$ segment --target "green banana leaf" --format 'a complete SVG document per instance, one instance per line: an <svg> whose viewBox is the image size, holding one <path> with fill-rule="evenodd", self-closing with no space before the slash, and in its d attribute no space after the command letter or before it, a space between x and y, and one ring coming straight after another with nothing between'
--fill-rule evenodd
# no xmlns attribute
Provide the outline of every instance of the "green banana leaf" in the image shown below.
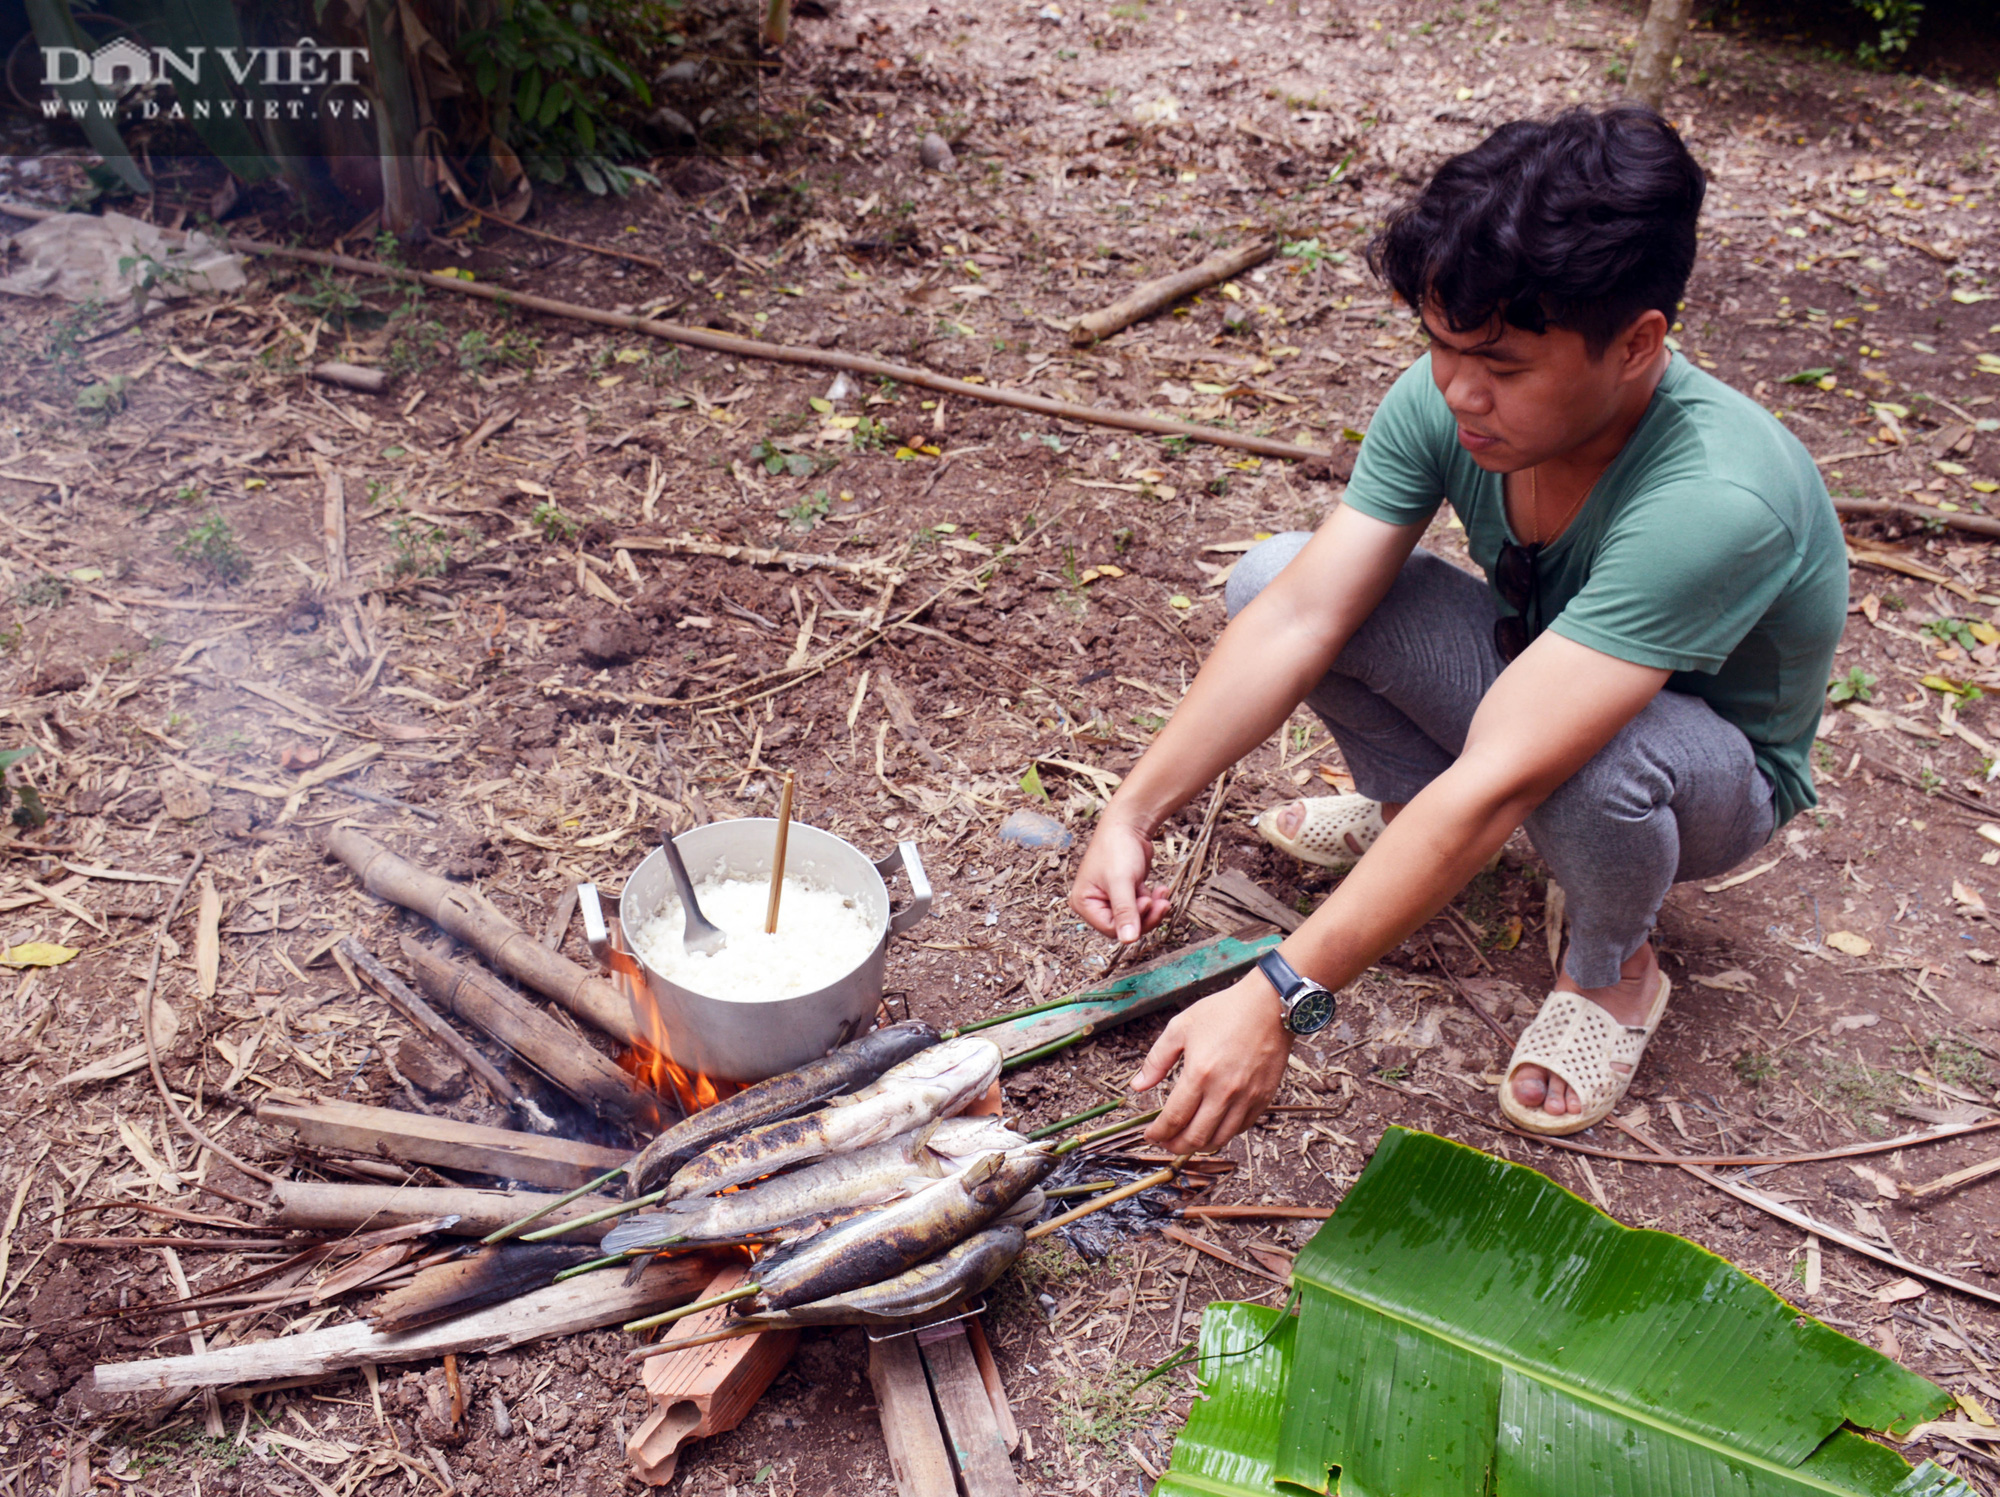
<svg viewBox="0 0 2000 1497"><path fill-rule="evenodd" d="M1342 1206L1298 1257L1293 1278L1302 1296L1298 1326L1248 1356L1223 1356L1263 1335L1273 1314L1237 1307L1205 1320L1202 1373L1213 1377L1182 1438L1168 1479L1186 1493L1280 1492L1285 1486L1352 1497L1601 1497L1605 1494L1849 1494L1853 1497L1971 1497L1964 1481L1928 1463L1916 1468L1850 1429L1903 1431L1951 1406L1945 1391L1795 1310L1734 1266L1678 1236L1626 1228L1537 1173L1435 1136L1391 1128Z"/></svg>
<svg viewBox="0 0 2000 1497"><path fill-rule="evenodd" d="M130 189L141 194L150 191L150 186L130 154L114 121L114 97L87 75L76 83L55 86L55 91L93 149ZM39 44L45 48L70 47L89 54L94 48L76 25L69 0L25 0L30 25Z"/></svg>

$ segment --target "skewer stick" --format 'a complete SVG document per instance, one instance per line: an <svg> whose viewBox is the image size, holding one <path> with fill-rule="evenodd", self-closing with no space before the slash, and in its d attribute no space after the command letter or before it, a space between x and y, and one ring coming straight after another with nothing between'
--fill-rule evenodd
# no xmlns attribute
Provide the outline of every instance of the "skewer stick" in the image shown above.
<svg viewBox="0 0 2000 1497"><path fill-rule="evenodd" d="M1148 1176L1099 1197L1064 1214L1031 1228L1025 1235L1029 1241L1037 1240L1092 1213L1158 1185L1167 1183L1177 1176L1189 1155L1180 1155L1168 1166Z"/></svg>
<svg viewBox="0 0 2000 1497"><path fill-rule="evenodd" d="M582 1227L618 1217L656 1203L666 1195L666 1188L662 1189L626 1202L622 1202L594 1213L526 1234L521 1240L528 1242L548 1240Z"/></svg>
<svg viewBox="0 0 2000 1497"><path fill-rule="evenodd" d="M1123 1100L1112 1100L1030 1132L1027 1136L1030 1141L1038 1141L1053 1136L1081 1123L1089 1121L1127 1105Z"/></svg>
<svg viewBox="0 0 2000 1497"><path fill-rule="evenodd" d="M1152 1122L1160 1115L1161 1109L1154 1110L1109 1126L1074 1137L1057 1146L1054 1152L1058 1155L1067 1154L1095 1141L1133 1129Z"/></svg>
<svg viewBox="0 0 2000 1497"><path fill-rule="evenodd" d="M701 1299L660 1314L626 1323L622 1328L629 1332L640 1332L671 1323L719 1306L752 1297L761 1292L761 1283L750 1282L720 1294Z"/></svg>
<svg viewBox="0 0 2000 1497"><path fill-rule="evenodd" d="M522 1218L498 1229L481 1239L481 1245L490 1245L510 1238L546 1215L603 1187L624 1173L627 1166L622 1165L563 1195L556 1197Z"/></svg>
<svg viewBox="0 0 2000 1497"><path fill-rule="evenodd" d="M628 1262L628 1255L620 1253L598 1258L564 1269L553 1276L552 1282L559 1283L586 1273Z"/></svg>
<svg viewBox="0 0 2000 1497"><path fill-rule="evenodd" d="M782 784L777 821L776 838L765 929L766 934L774 934L776 930L785 869L788 835L793 803L795 776L793 771L787 770Z"/></svg>
<svg viewBox="0 0 2000 1497"><path fill-rule="evenodd" d="M674 1341L651 1343L635 1348L626 1354L625 1361L636 1362L686 1349L757 1334L770 1327L759 1325L743 1325L722 1329L701 1335Z"/></svg>

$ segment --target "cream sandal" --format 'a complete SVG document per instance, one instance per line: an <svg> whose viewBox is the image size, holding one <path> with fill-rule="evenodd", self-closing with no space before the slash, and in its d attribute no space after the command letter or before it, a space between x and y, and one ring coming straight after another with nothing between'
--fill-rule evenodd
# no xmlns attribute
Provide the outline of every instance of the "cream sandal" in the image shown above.
<svg viewBox="0 0 2000 1497"><path fill-rule="evenodd" d="M1253 826L1270 844L1299 859L1340 873L1351 870L1384 830L1380 803L1355 793L1302 799L1306 813L1296 835L1286 836L1277 826L1279 813L1292 802L1265 810L1254 819Z"/></svg>
<svg viewBox="0 0 2000 1497"><path fill-rule="evenodd" d="M1661 972L1657 993L1643 1027L1617 1024L1600 1006L1575 992L1552 992L1518 1041L1497 1094L1500 1110L1509 1121L1528 1132L1559 1136L1577 1133L1605 1119L1625 1096L1649 1042L1659 1025L1668 1001L1670 982ZM1522 1064L1541 1067L1565 1083L1585 1103L1582 1113L1555 1115L1517 1102L1511 1080ZM1617 1065L1628 1067L1622 1076L1613 1068Z"/></svg>

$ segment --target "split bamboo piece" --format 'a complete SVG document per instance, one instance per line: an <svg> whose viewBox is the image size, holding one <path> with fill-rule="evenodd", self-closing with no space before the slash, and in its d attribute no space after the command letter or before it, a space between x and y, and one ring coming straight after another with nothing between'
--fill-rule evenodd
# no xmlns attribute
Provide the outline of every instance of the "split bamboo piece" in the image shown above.
<svg viewBox="0 0 2000 1497"><path fill-rule="evenodd" d="M484 1238L518 1221L524 1215L561 1201L563 1197L532 1192L380 1185L282 1179L271 1187L273 1226L334 1233L391 1226L433 1217L456 1216L458 1221L446 1231L453 1236ZM586 1199L555 1207L540 1219L555 1225L593 1212L596 1203ZM610 1229L607 1223L577 1228L576 1240L595 1243Z"/></svg>
<svg viewBox="0 0 2000 1497"><path fill-rule="evenodd" d="M352 1367L433 1358L447 1353L496 1352L542 1338L600 1328L642 1310L683 1301L715 1276L715 1261L692 1256L654 1262L630 1288L619 1274L595 1274L547 1287L453 1320L395 1335L380 1334L359 1321L188 1356L99 1365L95 1370L95 1391L107 1394L168 1390L318 1376Z"/></svg>
<svg viewBox="0 0 2000 1497"><path fill-rule="evenodd" d="M267 1101L258 1108L259 1121L292 1129L305 1143L482 1174L560 1189L571 1188L628 1161L627 1153L572 1141L459 1122L448 1119L348 1103L291 1104Z"/></svg>

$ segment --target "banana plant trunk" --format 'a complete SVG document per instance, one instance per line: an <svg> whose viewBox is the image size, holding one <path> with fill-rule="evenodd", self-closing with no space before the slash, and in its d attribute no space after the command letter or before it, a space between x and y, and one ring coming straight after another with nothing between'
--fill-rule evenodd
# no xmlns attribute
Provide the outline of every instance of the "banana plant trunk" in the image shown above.
<svg viewBox="0 0 2000 1497"><path fill-rule="evenodd" d="M378 149L383 191L382 224L397 236L437 223L441 208L435 188L420 167L422 125L412 75L412 60L404 45L406 39L398 0L367 0L366 15L370 56L375 76Z"/></svg>

